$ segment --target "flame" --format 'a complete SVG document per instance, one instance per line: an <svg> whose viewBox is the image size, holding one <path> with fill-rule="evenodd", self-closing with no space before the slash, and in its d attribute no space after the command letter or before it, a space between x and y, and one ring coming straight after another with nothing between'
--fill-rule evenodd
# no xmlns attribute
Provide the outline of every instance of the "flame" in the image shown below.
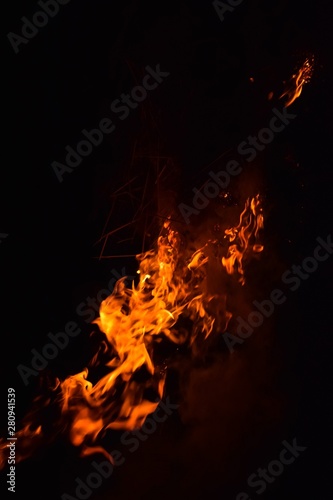
<svg viewBox="0 0 333 500"><path fill-rule="evenodd" d="M240 276L239 281L243 286L245 282L243 260L250 247L251 237L253 236L254 241L251 248L253 252L260 252L263 250L263 246L257 243L259 230L263 228L264 219L260 205L259 195L251 200L247 200L244 210L241 214L238 226L225 231L225 238L229 238L229 242L236 242L229 246L228 252L226 257L222 257L222 264L226 269L229 274L233 274L236 266Z"/></svg>
<svg viewBox="0 0 333 500"><path fill-rule="evenodd" d="M292 76L288 83L286 90L281 94L280 98L287 97L286 102L284 106L287 107L291 105L301 94L304 85L309 82L312 76L313 72L314 61L314 57L312 54L310 57L306 58L303 64L299 70L294 74Z"/></svg>
<svg viewBox="0 0 333 500"><path fill-rule="evenodd" d="M97 351L84 370L61 381L57 380L54 390L58 391L58 405L61 411L61 421L72 444L80 449L82 456L101 450L111 461L111 456L100 444L109 429L118 430L132 430L140 428L149 414L153 413L164 395L166 376L166 362L156 358L156 345L164 340L176 345L185 344L194 350L197 341L205 341L209 336L224 332L232 315L227 309L227 295L225 289L217 289L211 286L209 277L218 274L226 280L228 275L233 275L243 285L245 281L245 260L252 255L262 251L263 247L258 241L259 233L263 226L263 215L259 195L247 200L236 227L226 227L223 240L207 239L204 245L193 251L193 242L189 244L170 218L165 221L154 248L136 257L139 263L137 286L125 287L125 276L117 282L112 294L101 303L99 316L94 322L105 336ZM32 431L32 422L37 419L35 414L27 422L24 428L16 434L17 439L29 437L29 444L24 440L26 448L21 458L30 455L32 443L47 437L41 425ZM93 383L91 376L98 367L106 373ZM180 318L186 318L191 326L187 330L179 325ZM1 447L4 454L5 444Z"/></svg>
<svg viewBox="0 0 333 500"><path fill-rule="evenodd" d="M62 380L56 379L49 391L53 397L37 396L34 401L35 406L23 420L22 427L15 435L17 446L16 461L27 458L43 445L51 441L57 435L66 433L73 446L78 447L82 456L101 452L112 462L112 457L102 442L109 430L133 430L141 427L150 413L154 412L164 395L168 361L157 354L157 346L164 340L176 346L185 345L194 352L209 338L224 333L233 314L228 310L227 279L235 279L241 286L245 283L247 262L264 249L259 237L264 224L264 218L260 195L246 200L237 225L225 228L223 239L210 239L189 241L170 216L164 223L153 249L136 256L139 264L137 285L133 282L131 287L125 287L126 276L118 280L111 295L101 303L100 315L94 322L103 336L97 351L83 370ZM301 68L293 75L280 98L287 97L285 107L290 106L300 95L304 86L312 76L314 59L312 55L307 58ZM44 425L40 410L51 404L52 397L56 402L58 413L52 432ZM7 463L8 438L1 438L0 443L0 469Z"/></svg>

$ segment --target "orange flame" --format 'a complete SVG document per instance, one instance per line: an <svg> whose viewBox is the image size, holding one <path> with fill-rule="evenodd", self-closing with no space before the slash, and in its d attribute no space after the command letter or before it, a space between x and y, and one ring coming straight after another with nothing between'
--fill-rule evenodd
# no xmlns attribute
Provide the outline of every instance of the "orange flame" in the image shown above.
<svg viewBox="0 0 333 500"><path fill-rule="evenodd" d="M98 445L108 429L129 430L140 428L149 414L156 409L164 393L166 374L165 362L156 362L155 347L164 339L176 345L187 343L192 349L198 339L204 340L210 335L224 333L232 315L227 309L227 296L224 290L211 290L207 271L212 268L222 276L235 275L241 283L245 283L244 260L251 254L263 251L263 246L258 243L259 232L263 225L262 211L258 194L255 198L247 200L237 226L228 228L222 241L208 239L204 245L193 252L193 247L186 246L184 238L169 218L164 224L154 248L136 257L139 262L139 283L129 288L124 285L125 276L118 281L111 295L102 302L99 317L94 322L105 335L98 352L83 371L56 383L56 388L60 393L59 404L63 421L63 427L67 429L71 443L81 448L81 455L102 451L111 460L110 454ZM32 431L32 418L16 435L18 444L21 438L27 448L21 458L29 455L29 447L46 437L41 426ZM105 374L94 384L87 378L96 367L103 368ZM186 319L192 324L188 331L176 324L181 317ZM137 377L138 373L145 373L144 377ZM5 441L1 453L5 453ZM29 446L26 441L25 437L29 437Z"/></svg>
<svg viewBox="0 0 333 500"><path fill-rule="evenodd" d="M308 83L312 76L313 72L314 60L314 56L312 55L305 60L302 66L297 73L293 74L289 82L285 91L281 94L280 98L287 96L285 107L290 106L300 95L303 89L304 84Z"/></svg>
<svg viewBox="0 0 333 500"><path fill-rule="evenodd" d="M157 359L156 346L164 339L175 345L185 344L195 351L196 343L204 341L210 336L225 332L232 315L227 309L227 295L225 286L215 286L214 279L220 284L226 282L228 275L244 286L246 264L251 257L262 251L264 247L259 241L259 234L265 223L259 195L247 200L237 225L225 229L223 241L208 239L204 245L193 242L187 245L186 240L169 218L164 224L154 248L137 256L139 281L130 288L125 287L125 276L118 281L111 295L102 302L99 317L94 322L104 335L98 351L82 371L61 381L57 379L51 392L58 393L57 405L61 415L56 423L54 434L67 432L71 443L79 448L82 456L102 451L111 462L113 456L100 444L108 429L123 430L133 430L141 427L148 415L154 412L164 394L167 362ZM39 411L51 402L39 396L34 400L35 408L24 419L22 429L17 432L17 461L28 458L41 446L51 440L44 427ZM301 94L304 84L310 81L313 70L313 57L308 57L298 72L293 75L281 97L287 97L285 107L290 106ZM0 442L0 469L7 464L8 440L4 437ZM106 373L93 383L92 373L97 368ZM187 319L188 329L180 326L178 321L183 318Z"/></svg>
<svg viewBox="0 0 333 500"><path fill-rule="evenodd" d="M259 195L251 200L247 200L245 207L240 217L240 221L237 227L226 230L226 238L229 238L229 242L237 242L229 246L227 257L222 257L222 264L226 269L229 274L233 274L236 266L240 275L239 280L243 286L245 282L243 263L243 259L250 246L251 237L253 236L254 240L252 247L252 252L260 252L263 250L263 246L257 243L258 234L260 229L262 229L264 220L260 204Z"/></svg>

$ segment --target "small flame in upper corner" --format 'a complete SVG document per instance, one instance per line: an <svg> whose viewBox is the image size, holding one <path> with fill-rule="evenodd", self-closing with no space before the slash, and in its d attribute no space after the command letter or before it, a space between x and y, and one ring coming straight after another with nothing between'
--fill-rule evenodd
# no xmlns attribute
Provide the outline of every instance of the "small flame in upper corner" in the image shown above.
<svg viewBox="0 0 333 500"><path fill-rule="evenodd" d="M307 57L304 62L300 69L294 74L292 76L287 85L287 87L280 97L280 98L287 97L287 100L284 106L287 107L291 105L300 95L302 91L304 84L308 83L312 77L314 64L314 55L310 55L312 56Z"/></svg>

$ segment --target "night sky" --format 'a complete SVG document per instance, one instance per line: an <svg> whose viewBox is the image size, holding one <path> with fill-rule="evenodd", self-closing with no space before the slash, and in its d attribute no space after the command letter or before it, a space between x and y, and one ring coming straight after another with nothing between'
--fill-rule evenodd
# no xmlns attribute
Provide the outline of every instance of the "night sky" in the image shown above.
<svg viewBox="0 0 333 500"><path fill-rule="evenodd" d="M207 181L209 171L219 172L232 158L239 161L244 171L230 183L229 193L239 214L245 196L262 193L265 208L264 253L248 268L248 281L239 299L243 311L250 311L252 300L265 300L274 288L282 288L281 275L313 254L319 237L326 241L332 231L332 19L330 2L270 1L243 1L220 17L211 1L105 1L70 0L25 43L7 37L9 32L22 36L23 16L30 20L41 8L37 2L16 1L2 7L3 86L0 249L2 305L1 428L6 435L6 388L15 387L17 403L17 425L31 407L34 396L47 393L47 379L62 378L81 370L89 360L99 338L95 328L77 310L77 306L106 287L115 273L134 276L137 269L136 255L154 245L162 220L169 208L185 231L197 231L222 212L215 199L205 213L191 216L191 226L185 225L177 205L193 203L193 188L199 188ZM126 461L88 497L96 499L235 499L243 491L252 499L325 499L331 495L331 382L332 323L331 314L333 256L329 256L293 293L284 288L288 300L232 355L219 344L207 359L194 362L186 351L174 357L167 384L167 395L180 406L134 453L122 448ZM85 478L91 471L92 456L81 460L61 435L34 456L16 467L16 498L59 499L65 492L75 497L75 477ZM251 162L238 153L238 144L270 124L274 109L283 110L283 100L279 99L292 75L310 57L314 58L313 75L296 101L287 110L294 118ZM32 377L25 386L16 366L30 364L32 348L42 349L49 332L60 332L69 321L75 321L82 332L45 369L42 376ZM294 441L307 448L260 496L247 483L248 477L280 456L284 441ZM101 121L114 128L74 168L57 176L53 163L64 164L68 146L74 149ZM116 100L142 83L147 71L159 67L165 77L135 108L115 112ZM52 436L55 414L52 407L40 416ZM104 247L100 236L131 222L123 229L115 232ZM131 180L130 188L113 195ZM6 495L5 477L0 481Z"/></svg>

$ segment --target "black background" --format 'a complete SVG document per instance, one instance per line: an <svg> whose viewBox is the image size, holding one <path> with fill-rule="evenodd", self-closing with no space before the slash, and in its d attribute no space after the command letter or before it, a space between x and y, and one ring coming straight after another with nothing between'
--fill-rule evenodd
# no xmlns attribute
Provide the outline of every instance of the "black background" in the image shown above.
<svg viewBox="0 0 333 500"><path fill-rule="evenodd" d="M100 259L100 238L112 201L112 193L124 183L135 144L155 154L158 143L162 153L172 159L168 183L173 185L177 201L191 201L191 190L207 179L207 165L236 151L238 143L268 124L274 106L279 107L278 97L297 65L312 53L316 62L312 79L289 110L298 116L248 168L247 179L258 174L269 210L264 238L267 244L257 282L252 275L252 284L261 298L277 285L282 272L312 254L318 235L325 240L331 229L332 48L330 2L245 1L221 22L210 1L153 2L140 0L123 2L72 0L15 55L6 35L10 31L20 34L22 15L30 19L39 8L35 2L17 2L3 6L3 86L1 194L1 232L9 235L0 243L2 326L1 406L6 414L6 387L16 388L18 420L23 417L38 389L38 378L25 387L17 371L17 364L29 364L31 348L44 346L47 333L59 331L70 320L78 321L84 333L47 368L60 377L78 370L89 356L91 327L75 315L77 303L107 285L112 268L135 274L136 258ZM211 366L200 379L200 371L195 372L185 398L186 407L202 416L188 415L184 408L120 467L93 498L235 498L240 491L250 492L245 482L250 474L277 457L283 439L295 439L308 448L261 497L266 498L329 498L331 490L330 428L332 260L320 264L319 268L281 307L264 328L266 335L274 331L274 338L259 349L257 340L250 339L244 349L239 349L227 371ZM60 184L51 167L51 161L64 161L66 145L76 146L83 128L94 128L102 117L111 117L110 102L140 82L146 67L159 65L171 74L123 123L116 118L116 130ZM34 458L17 466L17 498L59 498L63 492L74 494L74 479L89 474L90 460L80 461L66 443L58 441ZM141 219L129 244L113 243L122 254L136 254L142 250L144 226ZM113 210L109 230L132 218L133 212L124 204ZM145 164L134 165L138 170L139 199L145 174ZM159 226L150 212L152 241ZM273 102L266 99L274 91Z"/></svg>

